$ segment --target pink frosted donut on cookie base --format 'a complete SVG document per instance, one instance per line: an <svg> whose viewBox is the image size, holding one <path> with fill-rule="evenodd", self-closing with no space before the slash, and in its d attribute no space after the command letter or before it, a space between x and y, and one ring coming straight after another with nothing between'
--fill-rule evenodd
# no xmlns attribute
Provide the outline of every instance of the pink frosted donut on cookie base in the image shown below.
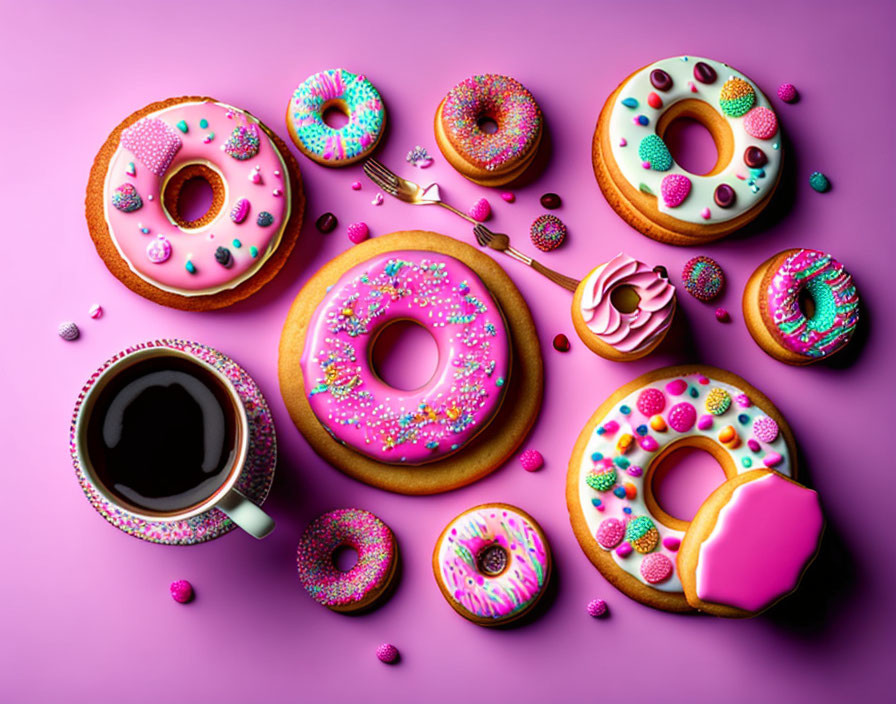
<svg viewBox="0 0 896 704"><path fill-rule="evenodd" d="M634 353L646 347L669 328L675 309L675 291L673 285L645 264L623 253L619 253L608 262L592 272L582 284L581 313L588 328L603 342L624 353ZM616 309L611 300L612 290L620 286L631 286L640 298L637 308L630 313L623 313Z"/></svg>
<svg viewBox="0 0 896 704"><path fill-rule="evenodd" d="M176 104L145 117L122 131L121 143L110 160L105 181L105 215L112 241L133 272L150 284L181 295L208 295L236 287L258 270L278 246L290 214L291 189L286 167L281 155L256 118L243 111L221 103L197 102ZM224 182L226 201L214 221L197 228L182 228L164 209L162 196L166 182L183 167L200 163L217 172ZM248 129L258 142L257 153L245 159L236 158L224 150L236 128ZM143 205L128 212L117 209L112 202L116 189L127 183L135 187ZM170 247L171 255L160 261L149 258L146 248L161 237ZM230 250L231 260L227 267L217 262L214 255L220 246ZM241 209L248 207L248 217L237 223L229 215L239 203ZM232 152L246 157L245 142L238 141ZM258 216L266 212L273 218L269 225L259 225Z"/></svg>
<svg viewBox="0 0 896 704"><path fill-rule="evenodd" d="M433 252L405 250L376 256L344 273L321 302L310 321L301 362L306 394L315 416L337 441L379 462L418 465L443 458L459 450L485 427L500 407L508 379L510 359L509 335L500 307L474 271L453 257ZM413 320L431 332L439 348L439 361L434 375L423 387L410 391L392 388L379 379L370 364L369 347L386 325L399 320Z"/></svg>
<svg viewBox="0 0 896 704"><path fill-rule="evenodd" d="M701 600L735 607L750 612L759 612L796 588L804 570L816 553L823 525L823 517L816 492L786 480L779 475L772 473L763 478L745 483L735 489L727 504L721 508L713 531L700 547L696 573L696 593Z"/></svg>

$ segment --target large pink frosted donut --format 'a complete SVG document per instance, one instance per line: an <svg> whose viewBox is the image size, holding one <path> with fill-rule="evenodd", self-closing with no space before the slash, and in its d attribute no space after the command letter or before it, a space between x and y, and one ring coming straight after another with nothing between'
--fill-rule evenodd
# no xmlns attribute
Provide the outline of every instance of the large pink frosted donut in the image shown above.
<svg viewBox="0 0 896 704"><path fill-rule="evenodd" d="M301 361L305 389L312 412L337 441L382 463L418 465L440 459L461 449L491 421L503 400L509 372L510 350L508 329L498 304L475 272L457 259L433 252L407 250L386 253L369 259L343 274L328 292L310 320ZM386 325L401 320L413 320L431 332L439 348L438 366L430 381L417 390L405 391L388 386L377 376L370 362L370 346Z"/></svg>

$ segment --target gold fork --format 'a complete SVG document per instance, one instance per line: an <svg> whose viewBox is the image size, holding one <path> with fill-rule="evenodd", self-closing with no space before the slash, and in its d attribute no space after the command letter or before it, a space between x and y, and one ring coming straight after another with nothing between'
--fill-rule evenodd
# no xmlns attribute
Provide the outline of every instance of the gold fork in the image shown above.
<svg viewBox="0 0 896 704"><path fill-rule="evenodd" d="M548 268L512 247L509 238L506 234L494 233L483 225L477 223L474 228L475 237L480 246L486 246L504 253L517 260L531 267L555 283L570 291L576 291L579 281Z"/></svg>
<svg viewBox="0 0 896 704"><path fill-rule="evenodd" d="M478 223L472 217L441 200L437 183L424 188L413 182L400 177L375 159L369 158L363 165L364 172L377 186L390 195L410 204L419 205L438 204L473 224Z"/></svg>

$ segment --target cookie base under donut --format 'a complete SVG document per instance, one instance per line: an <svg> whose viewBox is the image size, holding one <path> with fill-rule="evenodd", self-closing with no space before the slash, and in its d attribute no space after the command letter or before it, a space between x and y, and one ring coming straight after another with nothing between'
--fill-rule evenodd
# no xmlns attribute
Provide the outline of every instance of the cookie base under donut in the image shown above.
<svg viewBox="0 0 896 704"><path fill-rule="evenodd" d="M669 326L648 345L640 350L629 353L619 351L614 347L600 340L596 334L589 328L583 317L581 310L581 301L585 285L590 273L581 280L574 294L571 310L571 314L574 327L579 337L587 347L600 356L611 361L622 362L634 361L646 356L659 346L672 328L677 307L677 298L675 299L673 311L670 317Z"/></svg>
<svg viewBox="0 0 896 704"><path fill-rule="evenodd" d="M766 260L751 275L745 287L742 300L742 306L745 323L753 339L765 353L777 360L791 365L802 366L809 365L824 359L829 359L834 353L825 357L814 358L798 354L783 345L774 333L775 326L768 311L767 295L762 294L767 291L775 272L791 254L798 253L799 249L790 249L779 253Z"/></svg>
<svg viewBox="0 0 896 704"><path fill-rule="evenodd" d="M680 546L677 558L677 568L688 603L701 612L727 618L749 618L767 610L798 589L798 584L791 590L760 610L755 612L728 605L704 601L697 596L696 573L699 555L701 546L710 536L715 528L721 510L727 505L736 489L743 484L766 477L770 472L762 469L746 472L728 480L715 490L705 501L696 514ZM798 484L787 477L779 475L787 481Z"/></svg>
<svg viewBox="0 0 896 704"><path fill-rule="evenodd" d="M594 172L600 188L609 205L632 227L650 238L669 244L684 246L704 244L722 238L743 227L758 217L770 201L779 183L782 170L778 170L778 177L768 190L767 194L753 207L739 216L728 221L708 224L690 223L676 219L658 209L656 205L657 197L640 191L629 183L619 169L612 154L609 138L609 119L612 108L625 84L642 69L638 69L625 79L608 98L601 111L592 140L592 160ZM719 148L719 154L725 153L727 149ZM706 110L715 110L707 104Z"/></svg>
<svg viewBox="0 0 896 704"><path fill-rule="evenodd" d="M588 528L579 499L581 459L586 447L598 424L621 400L639 388L653 381L670 377L698 373L741 388L749 397L751 401L776 422L790 453L794 478L797 473L795 440L789 426L768 398L757 389L733 373L705 365L694 364L661 368L643 375L623 386L606 399L589 419L577 439L571 454L567 476L566 499L573 531L583 551L606 579L618 589L634 600L657 609L673 612L690 612L695 610L688 601L684 593L663 592L648 585L621 569L614 560L611 553L600 547ZM649 477L657 465L655 459L645 470L645 490ZM690 529L687 523L674 518L675 525L670 526L678 530ZM676 447L689 447L688 439L684 438ZM708 446L693 444L701 449L711 451Z"/></svg>
<svg viewBox="0 0 896 704"><path fill-rule="evenodd" d="M98 253L111 273L135 293L162 305L183 310L202 311L223 308L251 296L274 278L285 264L297 241L303 221L305 201L302 180L298 164L283 141L262 123L258 124L277 146L289 174L292 199L290 215L277 249L252 276L234 288L212 294L188 296L170 292L153 285L134 273L113 242L104 213L104 184L110 161L118 148L122 131L147 115L178 104L193 102L220 102L211 97L192 96L174 98L152 103L126 117L111 133L100 149L91 168L85 200L86 215L89 232Z"/></svg>
<svg viewBox="0 0 896 704"><path fill-rule="evenodd" d="M281 337L279 351L279 374L281 393L292 420L317 454L330 464L351 477L376 487L402 494L418 495L439 493L461 487L482 478L502 465L511 457L530 430L540 410L543 391L543 365L539 340L528 306L519 291L501 267L487 255L466 244L440 234L420 231L402 231L374 238L353 247L324 265L304 286L290 308ZM464 448L441 460L418 466L386 464L360 454L333 439L314 414L306 397L300 360L304 347L308 324L330 285L334 284L346 271L376 255L400 250L419 250L436 252L454 257L474 270L499 303L508 325L512 347L512 370L502 406L487 427Z"/></svg>
<svg viewBox="0 0 896 704"><path fill-rule="evenodd" d="M444 131L441 118L444 99L438 106L434 121L434 131L437 145L445 158L451 166L463 176L478 185L489 187L499 187L514 183L522 177L534 163L542 145L544 130L543 125L537 139L526 156L516 164L503 165L503 168L492 171L477 167L471 164L456 151Z"/></svg>

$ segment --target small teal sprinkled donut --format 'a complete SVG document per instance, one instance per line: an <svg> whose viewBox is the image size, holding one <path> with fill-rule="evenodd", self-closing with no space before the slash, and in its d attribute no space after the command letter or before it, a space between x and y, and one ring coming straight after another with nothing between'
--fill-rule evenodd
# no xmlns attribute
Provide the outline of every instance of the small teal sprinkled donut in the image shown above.
<svg viewBox="0 0 896 704"><path fill-rule="evenodd" d="M288 106L286 119L288 130L297 148L312 160L327 166L344 166L354 163L372 153L382 137L386 120L386 113L380 94L363 75L357 75L343 69L331 69L311 75L294 92ZM324 120L324 113L331 108L340 109L348 118L348 122L340 128L331 127Z"/></svg>

